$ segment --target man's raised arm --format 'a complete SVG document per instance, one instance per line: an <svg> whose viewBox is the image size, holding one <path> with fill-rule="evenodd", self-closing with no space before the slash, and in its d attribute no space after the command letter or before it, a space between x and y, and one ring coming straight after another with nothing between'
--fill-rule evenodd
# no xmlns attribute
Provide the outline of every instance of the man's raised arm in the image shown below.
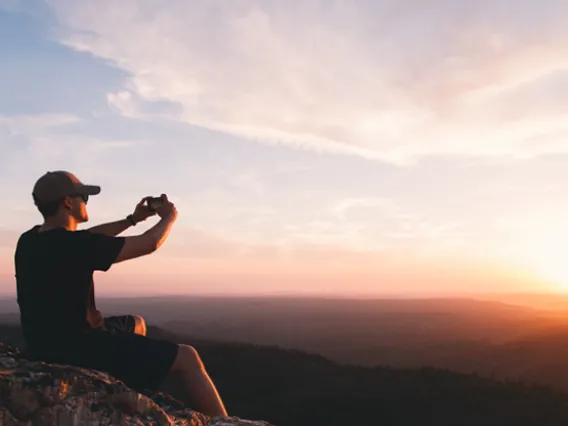
<svg viewBox="0 0 568 426"><path fill-rule="evenodd" d="M145 205L146 197L137 204L133 213L124 219L95 226L88 229L89 232L110 236L117 236L130 227L145 220L149 217L155 214L154 212L149 210L149 208Z"/></svg>
<svg viewBox="0 0 568 426"><path fill-rule="evenodd" d="M125 242L117 258L114 263L116 263L150 254L159 248L167 238L173 224L177 218L177 211L174 205L165 198L164 204L156 211L161 219L157 224L142 234L137 236L125 237Z"/></svg>
<svg viewBox="0 0 568 426"><path fill-rule="evenodd" d="M109 236L117 236L127 229L132 225L127 218L121 220L107 223L95 226L88 229L90 232L104 235Z"/></svg>

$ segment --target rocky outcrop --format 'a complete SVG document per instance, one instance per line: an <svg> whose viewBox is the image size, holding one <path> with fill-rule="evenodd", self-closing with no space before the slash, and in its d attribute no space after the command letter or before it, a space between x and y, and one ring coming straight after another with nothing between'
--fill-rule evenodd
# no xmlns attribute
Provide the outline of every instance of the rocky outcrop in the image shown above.
<svg viewBox="0 0 568 426"><path fill-rule="evenodd" d="M0 343L0 425L5 426L129 425L222 426L234 425L251 426L271 426L266 422L245 420L233 417L229 418L212 418L187 408L180 402L163 393L158 393L150 397L133 391L123 383L102 372L70 366L35 362L24 359L18 350Z"/></svg>

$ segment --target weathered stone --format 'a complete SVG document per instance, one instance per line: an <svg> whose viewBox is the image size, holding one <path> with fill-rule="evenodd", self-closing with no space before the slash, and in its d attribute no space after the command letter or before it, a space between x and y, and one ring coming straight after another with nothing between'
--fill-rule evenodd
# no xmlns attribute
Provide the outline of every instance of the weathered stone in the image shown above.
<svg viewBox="0 0 568 426"><path fill-rule="evenodd" d="M71 366L29 361L21 357L19 350L0 343L0 426L85 426L89 425L158 426L272 426L265 422L244 420L235 417L225 418L212 418L183 406L181 402L162 392L150 397L131 390L123 383L103 372Z"/></svg>

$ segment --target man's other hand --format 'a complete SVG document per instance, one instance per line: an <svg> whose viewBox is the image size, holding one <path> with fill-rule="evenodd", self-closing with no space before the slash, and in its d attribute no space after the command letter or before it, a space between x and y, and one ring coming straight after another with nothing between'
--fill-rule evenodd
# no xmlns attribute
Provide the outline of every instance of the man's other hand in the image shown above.
<svg viewBox="0 0 568 426"><path fill-rule="evenodd" d="M141 222L145 220L149 217L155 215L156 213L150 210L146 204L145 204L147 197L145 197L137 204L134 211L132 215L134 220L136 223Z"/></svg>

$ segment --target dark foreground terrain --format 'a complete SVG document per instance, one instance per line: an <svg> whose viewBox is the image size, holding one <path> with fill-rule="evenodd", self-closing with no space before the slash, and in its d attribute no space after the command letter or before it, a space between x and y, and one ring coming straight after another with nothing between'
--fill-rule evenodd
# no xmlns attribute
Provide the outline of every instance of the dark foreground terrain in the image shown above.
<svg viewBox="0 0 568 426"><path fill-rule="evenodd" d="M395 369L384 367L361 367L338 364L322 357L292 350L248 344L210 342L178 335L151 325L148 335L194 345L199 351L231 414L245 418L263 419L278 425L337 426L354 425L422 426L491 426L552 426L568 424L568 394L541 387L512 382L503 382L431 368L411 369ZM18 325L2 325L0 329L0 342L22 347L23 343ZM164 391L175 391L170 383L164 383Z"/></svg>

